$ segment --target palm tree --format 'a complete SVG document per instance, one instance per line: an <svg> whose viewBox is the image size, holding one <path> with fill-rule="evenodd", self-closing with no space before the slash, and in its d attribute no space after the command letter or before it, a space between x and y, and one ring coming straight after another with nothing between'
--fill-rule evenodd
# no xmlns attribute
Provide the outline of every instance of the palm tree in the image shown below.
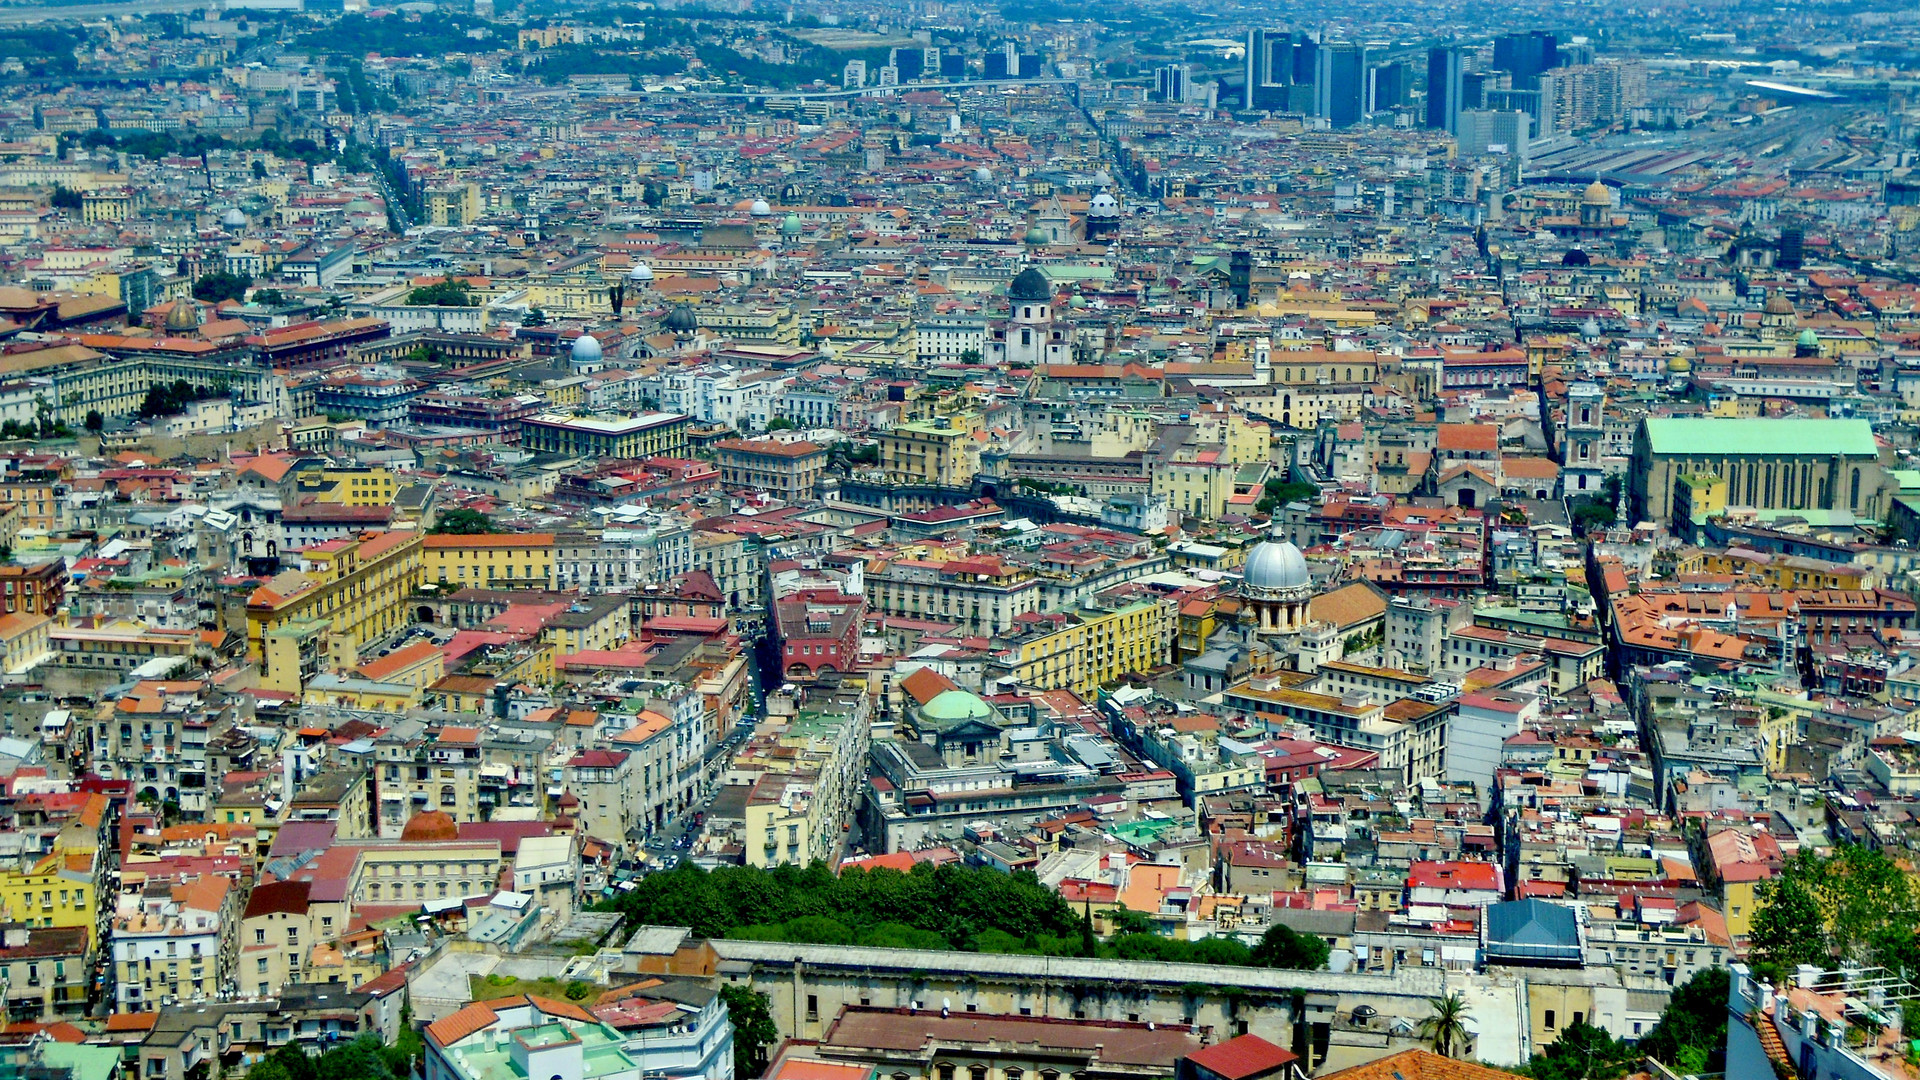
<svg viewBox="0 0 1920 1080"><path fill-rule="evenodd" d="M1469 1013L1469 1006L1463 996L1456 992L1451 992L1446 995L1428 999L1432 1014L1420 1023L1418 1030L1421 1036L1429 1040L1435 1052L1445 1057L1453 1057L1456 1049L1464 1050L1469 1036L1465 1023Z"/></svg>

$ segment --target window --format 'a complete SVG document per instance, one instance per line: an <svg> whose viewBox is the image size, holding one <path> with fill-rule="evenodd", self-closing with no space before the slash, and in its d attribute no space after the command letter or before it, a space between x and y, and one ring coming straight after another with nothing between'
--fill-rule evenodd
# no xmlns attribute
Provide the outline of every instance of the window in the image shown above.
<svg viewBox="0 0 1920 1080"><path fill-rule="evenodd" d="M954 1080L955 1074L955 1068L953 1064L949 1063L937 1063L935 1067L935 1074L939 1080Z"/></svg>
<svg viewBox="0 0 1920 1080"><path fill-rule="evenodd" d="M1554 1010L1549 1009L1544 1012L1544 1025L1546 1029L1551 1030L1555 1029L1556 1025L1556 1015Z"/></svg>

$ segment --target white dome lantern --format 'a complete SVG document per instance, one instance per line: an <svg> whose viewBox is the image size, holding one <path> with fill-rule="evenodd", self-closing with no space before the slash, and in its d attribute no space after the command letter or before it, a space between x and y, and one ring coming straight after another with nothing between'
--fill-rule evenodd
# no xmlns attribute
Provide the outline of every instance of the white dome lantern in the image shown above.
<svg viewBox="0 0 1920 1080"><path fill-rule="evenodd" d="M1312 576L1302 552L1296 545L1286 541L1270 539L1257 544L1249 554L1243 569L1242 598L1257 620L1257 632L1263 635L1294 635L1305 628L1309 618L1309 604L1313 589Z"/></svg>
<svg viewBox="0 0 1920 1080"><path fill-rule="evenodd" d="M1311 575L1303 554L1296 545L1285 541L1266 540L1255 546L1249 554L1243 570L1243 580L1247 586L1258 589L1279 591L1308 587L1311 583Z"/></svg>

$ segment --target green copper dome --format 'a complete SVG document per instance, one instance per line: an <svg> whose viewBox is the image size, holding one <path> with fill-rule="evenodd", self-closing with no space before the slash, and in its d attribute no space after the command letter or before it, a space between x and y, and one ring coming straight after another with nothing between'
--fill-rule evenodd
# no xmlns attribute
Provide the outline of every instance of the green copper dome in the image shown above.
<svg viewBox="0 0 1920 1080"><path fill-rule="evenodd" d="M1044 230L1036 226L1028 231L1025 236L1024 243L1033 246L1040 246L1048 244L1050 240L1049 234Z"/></svg>
<svg viewBox="0 0 1920 1080"><path fill-rule="evenodd" d="M1816 333L1812 328L1802 330L1797 339L1797 344L1803 346L1817 347L1819 343Z"/></svg>
<svg viewBox="0 0 1920 1080"><path fill-rule="evenodd" d="M924 720L944 726L952 726L971 720L992 720L994 716L993 708L979 696L964 690L954 689L945 691L937 695L921 708L920 715Z"/></svg>
<svg viewBox="0 0 1920 1080"><path fill-rule="evenodd" d="M782 222L780 230L783 235L789 237L796 237L802 233L804 225L797 213L789 213Z"/></svg>

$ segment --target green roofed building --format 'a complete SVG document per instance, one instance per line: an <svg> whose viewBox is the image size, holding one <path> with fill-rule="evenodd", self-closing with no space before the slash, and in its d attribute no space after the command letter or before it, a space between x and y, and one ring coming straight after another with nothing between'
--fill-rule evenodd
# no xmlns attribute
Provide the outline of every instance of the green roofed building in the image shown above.
<svg viewBox="0 0 1920 1080"><path fill-rule="evenodd" d="M1845 510L1861 518L1878 519L1890 481L1879 465L1878 448L1869 421L1858 419L1759 419L1651 417L1644 420L1635 436L1629 494L1632 520L1664 523L1672 518L1677 477L1712 474L1726 481L1726 507L1762 510Z"/></svg>

